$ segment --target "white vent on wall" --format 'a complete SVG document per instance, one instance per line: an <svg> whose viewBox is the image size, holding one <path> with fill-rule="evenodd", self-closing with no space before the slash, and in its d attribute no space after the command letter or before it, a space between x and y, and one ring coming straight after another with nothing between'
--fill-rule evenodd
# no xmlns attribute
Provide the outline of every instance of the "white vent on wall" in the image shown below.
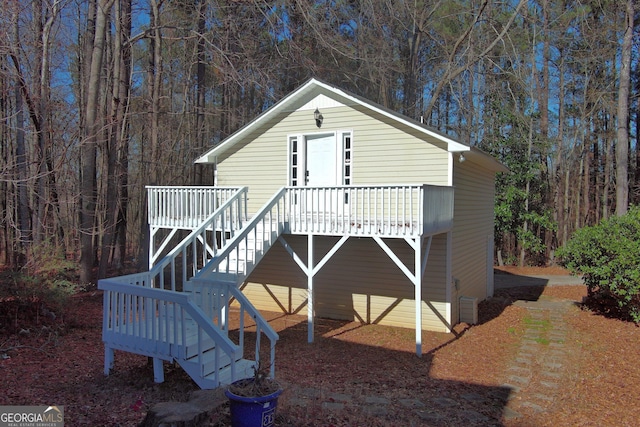
<svg viewBox="0 0 640 427"><path fill-rule="evenodd" d="M460 321L469 324L477 324L478 320L478 299L474 297L461 296L460 299L459 309L460 317Z"/></svg>

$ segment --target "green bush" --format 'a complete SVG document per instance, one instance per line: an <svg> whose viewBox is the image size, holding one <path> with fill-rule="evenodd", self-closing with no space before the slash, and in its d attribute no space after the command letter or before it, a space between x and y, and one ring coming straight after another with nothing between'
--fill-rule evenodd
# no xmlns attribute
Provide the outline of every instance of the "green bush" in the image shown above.
<svg viewBox="0 0 640 427"><path fill-rule="evenodd" d="M590 300L599 301L606 312L640 323L640 207L631 207L626 215L605 220L598 225L577 230L565 247L559 250L562 265L575 274L581 274L588 289ZM612 303L611 310L606 309L608 301Z"/></svg>

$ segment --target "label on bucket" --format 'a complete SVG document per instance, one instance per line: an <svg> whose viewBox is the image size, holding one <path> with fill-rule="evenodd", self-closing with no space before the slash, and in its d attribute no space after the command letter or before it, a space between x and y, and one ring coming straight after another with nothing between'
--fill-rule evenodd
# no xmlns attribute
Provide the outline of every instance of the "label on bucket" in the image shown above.
<svg viewBox="0 0 640 427"><path fill-rule="evenodd" d="M274 407L270 410L266 411L262 413L262 420L261 427L272 427L275 421L275 407ZM269 406L268 404L265 404L265 408Z"/></svg>

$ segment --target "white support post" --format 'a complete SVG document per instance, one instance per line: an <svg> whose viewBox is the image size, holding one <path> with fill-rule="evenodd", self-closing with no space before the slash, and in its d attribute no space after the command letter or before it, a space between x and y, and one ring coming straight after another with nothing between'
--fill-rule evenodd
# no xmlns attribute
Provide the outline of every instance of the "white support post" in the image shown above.
<svg viewBox="0 0 640 427"><path fill-rule="evenodd" d="M153 266L155 260L155 256L154 247L155 235L159 228L155 227L151 227L150 225L149 230L149 234L148 261L148 269L151 270Z"/></svg>
<svg viewBox="0 0 640 427"><path fill-rule="evenodd" d="M420 358L422 355L422 278L423 274L422 263L422 238L417 238L414 248L414 270L415 274L414 279L415 292L416 330L415 332L416 336L416 353Z"/></svg>
<svg viewBox="0 0 640 427"><path fill-rule="evenodd" d="M308 249L307 264L305 264L293 249L282 236L277 237L279 241L285 249L291 256L296 263L307 276L308 288L308 297L307 301L308 309L308 342L311 343L314 341L314 319L315 315L314 306L314 299L313 278L346 242L350 238L347 234L341 237L314 267L313 234L308 234Z"/></svg>
<svg viewBox="0 0 640 427"><path fill-rule="evenodd" d="M308 236L308 251L307 272L308 298L307 303L308 313L308 343L312 343L314 340L314 300L313 279L314 275L313 270L313 234L310 233Z"/></svg>
<svg viewBox="0 0 640 427"><path fill-rule="evenodd" d="M104 372L105 376L108 376L113 368L114 364L114 351L111 347L105 346L105 355L104 368Z"/></svg>
<svg viewBox="0 0 640 427"><path fill-rule="evenodd" d="M155 383L160 383L164 382L163 360L158 358L153 358L153 362L154 380Z"/></svg>
<svg viewBox="0 0 640 427"><path fill-rule="evenodd" d="M446 318L447 326L450 332L453 330L452 308L452 304L457 304L457 301L454 302L453 281L452 258L452 249L453 243L451 230L446 235L446 259L445 263L447 283L446 284L446 310L445 314ZM457 298L457 292L456 294L456 300Z"/></svg>
<svg viewBox="0 0 640 427"><path fill-rule="evenodd" d="M413 239L407 237L404 239L407 243L414 251L414 267L412 272L384 241L381 237L373 235L373 238L403 273L404 273L414 286L415 314L416 353L420 358L422 354L422 279L424 272L431 243L431 238L429 241L424 260L422 257L424 237Z"/></svg>

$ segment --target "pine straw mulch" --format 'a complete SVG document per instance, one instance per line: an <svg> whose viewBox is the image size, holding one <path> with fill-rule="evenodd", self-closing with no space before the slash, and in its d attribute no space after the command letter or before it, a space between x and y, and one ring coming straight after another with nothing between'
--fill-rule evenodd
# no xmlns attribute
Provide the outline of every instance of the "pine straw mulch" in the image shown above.
<svg viewBox="0 0 640 427"><path fill-rule="evenodd" d="M307 344L306 316L265 313L280 335L276 350L276 378L286 388L279 401L277 426L368 426L475 425L462 417L470 410L482 414L484 420L474 424L511 427L572 425L591 426L636 426L640 409L640 365L637 361L640 353L640 328L633 324L596 315L578 305L586 293L584 285L540 288L514 288L498 291L496 297L480 304L479 325L457 325L454 334L423 333L423 357L416 358L414 330L317 319L314 344ZM153 370L146 357L117 352L114 371L108 378L103 375L103 348L101 340L102 296L100 292L87 292L74 297L66 313L51 321L41 317L30 324L22 317L0 319L0 405L64 405L66 426L133 426L142 421L148 408L158 402L185 399L196 387L179 367L165 364L165 383L153 384ZM516 420L503 417L508 394L504 387L508 368L517 353L524 328L525 309L511 304L517 299L534 299L542 296L575 300L576 308L567 312L566 371L561 388L543 413L531 412ZM334 400L336 396L348 396L359 403L368 397L383 397L392 403L383 415L373 415L364 408L349 406L343 410L330 410L325 404ZM396 403L409 397L426 403L438 422L428 422L415 411ZM222 408L207 425L220 427L228 424L228 408ZM298 392L314 390L318 393L303 407L297 404Z"/></svg>

